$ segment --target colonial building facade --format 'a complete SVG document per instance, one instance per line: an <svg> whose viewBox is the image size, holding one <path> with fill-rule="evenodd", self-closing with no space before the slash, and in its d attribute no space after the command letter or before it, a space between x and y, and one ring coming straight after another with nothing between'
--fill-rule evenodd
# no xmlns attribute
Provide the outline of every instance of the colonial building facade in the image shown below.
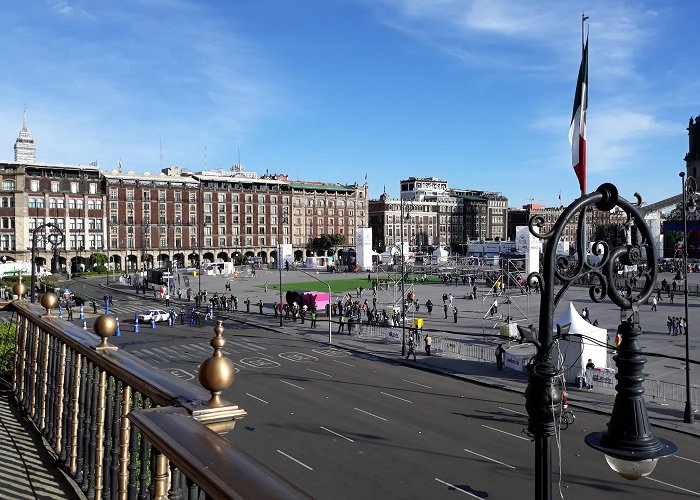
<svg viewBox="0 0 700 500"><path fill-rule="evenodd" d="M407 243L412 250L429 252L437 248L456 247L474 240L497 240L504 239L506 235L508 211L508 199L499 193L462 189L449 188L447 181L434 178L421 178L411 177L400 181L401 187L399 199L392 199L385 193L376 200L369 201L370 221L373 237L372 245L375 250L382 251L387 247Z"/></svg>
<svg viewBox="0 0 700 500"><path fill-rule="evenodd" d="M236 164L229 170L216 170L193 173L177 167L168 168L157 174L115 171L103 172L96 166L53 165L37 162L34 140L26 127L26 115L24 125L15 144L15 162L0 162L1 187L0 200L0 258L7 260L30 260L33 244L38 265L48 265L53 256L53 246L45 236L59 228L65 239L58 247L56 258L61 269L74 271L87 268L90 253L101 252L107 254L111 269L142 269L168 266L172 261L187 266L199 263L258 257L264 263L276 260L277 244L291 244L297 261L316 255L336 255L355 246L356 229L368 225L367 185L348 185L290 180L284 175L257 175ZM316 239L323 234L342 234L345 238L345 246L325 251L316 247Z"/></svg>

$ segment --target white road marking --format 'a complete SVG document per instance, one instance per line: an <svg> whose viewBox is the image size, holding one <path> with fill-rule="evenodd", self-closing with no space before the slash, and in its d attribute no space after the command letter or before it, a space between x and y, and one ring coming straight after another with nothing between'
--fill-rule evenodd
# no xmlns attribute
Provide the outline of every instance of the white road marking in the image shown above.
<svg viewBox="0 0 700 500"><path fill-rule="evenodd" d="M353 408L356 410L382 420L387 421L387 419L376 415L366 411L358 408Z"/></svg>
<svg viewBox="0 0 700 500"><path fill-rule="evenodd" d="M700 461L698 461L684 457L676 455L672 455L673 459L674 458L680 459L688 461L695 463L700 463Z"/></svg>
<svg viewBox="0 0 700 500"><path fill-rule="evenodd" d="M278 449L277 452L278 452L284 456L297 463L301 465L309 470L314 471L312 470L314 469L307 465L291 456L284 452Z"/></svg>
<svg viewBox="0 0 700 500"><path fill-rule="evenodd" d="M349 438L322 426L320 426L320 428L330 433L340 437L346 440L354 443L354 440L353 440Z"/></svg>
<svg viewBox="0 0 700 500"><path fill-rule="evenodd" d="M311 369L307 369L307 370L327 377L332 378L332 375L327 374L322 372Z"/></svg>
<svg viewBox="0 0 700 500"><path fill-rule="evenodd" d="M334 359L333 361L337 363L338 363L349 366L354 367L356 367L356 365L337 360Z"/></svg>
<svg viewBox="0 0 700 500"><path fill-rule="evenodd" d="M515 467L504 463L494 459L480 454L470 450L466 449L463 450L467 452L485 459L494 462L512 469L515 469Z"/></svg>
<svg viewBox="0 0 700 500"><path fill-rule="evenodd" d="M671 487L672 487L685 492L697 495L700 495L700 492L695 491L686 489L675 485L658 480L652 478L647 476L646 479L658 483Z"/></svg>
<svg viewBox="0 0 700 500"><path fill-rule="evenodd" d="M483 425L481 426L491 430L505 434L524 440L529 441L529 438L528 438L514 434L498 429L485 425L481 424Z"/></svg>
<svg viewBox="0 0 700 500"><path fill-rule="evenodd" d="M297 388L303 390L304 390L304 388L300 386L294 384L286 381L284 380L280 380L281 382Z"/></svg>
<svg viewBox="0 0 700 500"><path fill-rule="evenodd" d="M380 394L387 396L404 401L408 403L414 403L411 401L388 393L382 392L380 391Z"/></svg>
<svg viewBox="0 0 700 500"><path fill-rule="evenodd" d="M432 387L422 384L408 380L404 379L401 379L405 382L409 383L423 387L430 389L432 389Z"/></svg>
<svg viewBox="0 0 700 500"><path fill-rule="evenodd" d="M521 415L527 416L527 413L522 412L514 410L499 406L498 408L502 410L507 411Z"/></svg>
<svg viewBox="0 0 700 500"><path fill-rule="evenodd" d="M480 498L482 497L477 496L458 487L442 480L438 478L433 478L437 481L449 487L466 494L474 498L482 499Z"/></svg>
<svg viewBox="0 0 700 500"><path fill-rule="evenodd" d="M249 393L244 393L250 397L260 401L266 404L270 404L268 402L260 398Z"/></svg>

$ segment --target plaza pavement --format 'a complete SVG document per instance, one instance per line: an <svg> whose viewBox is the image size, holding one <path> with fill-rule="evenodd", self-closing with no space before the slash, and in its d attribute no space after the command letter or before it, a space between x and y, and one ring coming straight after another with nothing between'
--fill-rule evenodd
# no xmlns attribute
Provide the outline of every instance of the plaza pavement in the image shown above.
<svg viewBox="0 0 700 500"><path fill-rule="evenodd" d="M470 285L418 284L411 289L421 304L420 310L412 315L424 318L423 329L435 337L469 341L491 347L502 341L498 331L503 320L484 317L494 298L490 295L485 296L479 283L477 300L463 298L471 291ZM328 343L328 324L324 312L319 312L317 329L312 330L308 318L304 325L285 319L283 328L279 327L279 318L273 317L272 304L279 299L279 291L271 287L279 284L280 275L277 269L258 269L254 277L248 270L240 272L236 279L226 275L201 276L201 289L206 289L210 298L214 292L237 295L239 303L238 311L232 314L217 310L217 315L287 334L299 335L323 343ZM513 370L496 370L495 363L460 358L445 352L428 357L419 345L417 362L407 361L401 357L401 345L364 335L336 335L337 323L332 326L332 344L338 347L409 364L417 368L437 371L485 385L524 393L527 382L525 375ZM645 371L647 378L679 385L676 389L685 388L685 337L667 335L666 316L684 316L683 294L676 291L673 305L665 295L656 312L651 312L651 305L643 305L640 312L642 330L641 343L645 352L680 357L680 360L648 356ZM611 346L620 318L619 309L608 300L597 304L590 299L586 287L572 287L565 295L555 313L555 321L567 308L570 299L578 311L587 306L592 320L598 319L599 327L607 329ZM646 394L647 405L653 424L679 431L700 434L700 423L686 424L682 423L684 403L666 400ZM540 294L511 294L511 304L505 304L505 296L498 297L500 317L510 316L521 325L538 324ZM614 400L614 388L597 387L592 392L568 386L570 404L583 406L604 412L611 412ZM313 278L298 270L282 271L282 284L309 282L317 278L327 283L352 277L367 277L367 272L358 274L342 273L336 274L306 270ZM700 297L689 296L690 360L697 360L699 342L697 333L700 325ZM389 289L377 291L378 309L393 305L396 297L400 301L401 291ZM458 321L454 323L452 311L445 320L442 304L442 293L453 294L453 306L458 309ZM691 388L700 386L700 364L691 364ZM372 302L371 286L368 281L361 298L351 291L354 300ZM431 315L427 315L424 304L429 298L435 306ZM190 285L196 293L200 279L189 277ZM699 401L692 401L696 419L700 419ZM690 273L689 283L700 283L700 275ZM264 304L264 315L259 315L256 304L260 299ZM246 313L243 303L248 298L251 302L251 313ZM659 279L673 280L671 273L660 273ZM225 292L226 281L231 283L231 292ZM333 294L336 302L343 294Z"/></svg>

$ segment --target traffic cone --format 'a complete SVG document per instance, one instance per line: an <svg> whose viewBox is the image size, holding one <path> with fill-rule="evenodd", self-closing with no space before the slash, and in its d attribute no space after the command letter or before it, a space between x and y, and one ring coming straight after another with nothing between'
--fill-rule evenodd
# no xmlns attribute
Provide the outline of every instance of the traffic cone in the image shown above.
<svg viewBox="0 0 700 500"><path fill-rule="evenodd" d="M138 315L135 315L134 322L134 333L139 333L140 330L139 329L140 327L138 319Z"/></svg>
<svg viewBox="0 0 700 500"><path fill-rule="evenodd" d="M116 322L116 329L115 336L117 337L121 336L120 325L119 318L117 317L115 318Z"/></svg>
<svg viewBox="0 0 700 500"><path fill-rule="evenodd" d="M83 329L86 330L87 330L87 324L85 320L83 320Z"/></svg>
<svg viewBox="0 0 700 500"><path fill-rule="evenodd" d="M82 320L84 320L85 319L84 314L84 307L82 304L80 307L79 319Z"/></svg>

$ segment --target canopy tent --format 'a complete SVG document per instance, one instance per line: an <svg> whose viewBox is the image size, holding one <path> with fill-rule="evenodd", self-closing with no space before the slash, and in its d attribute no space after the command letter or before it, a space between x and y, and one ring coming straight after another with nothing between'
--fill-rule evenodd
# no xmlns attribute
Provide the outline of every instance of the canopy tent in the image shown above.
<svg viewBox="0 0 700 500"><path fill-rule="evenodd" d="M569 335L566 339L561 340L560 347L563 363L565 378L568 383L574 383L577 377L583 376L588 359L591 359L597 368L607 368L607 350L606 345L608 341L607 330L593 325L587 321L581 316L571 301L569 306L553 324L553 330L556 335L556 326L570 324Z"/></svg>
<svg viewBox="0 0 700 500"><path fill-rule="evenodd" d="M448 259L449 252L446 250L440 247L438 247L438 248L434 250L432 254L434 262L441 263L446 262Z"/></svg>

